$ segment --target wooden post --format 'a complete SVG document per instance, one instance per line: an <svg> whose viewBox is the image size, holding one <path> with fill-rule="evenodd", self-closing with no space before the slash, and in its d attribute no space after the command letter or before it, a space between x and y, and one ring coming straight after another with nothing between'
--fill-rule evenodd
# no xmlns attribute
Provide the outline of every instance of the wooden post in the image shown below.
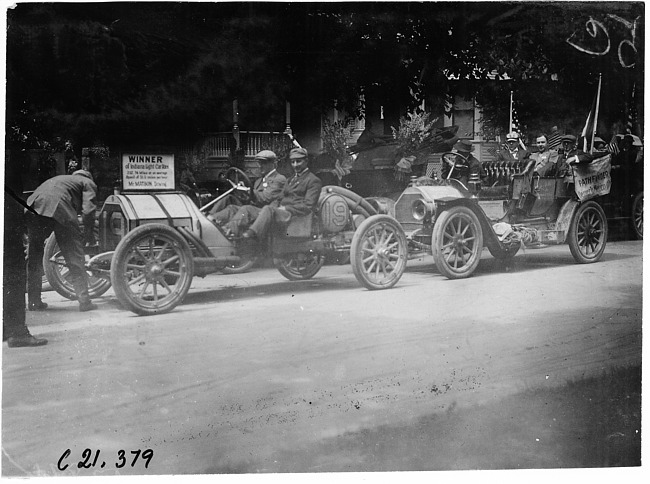
<svg viewBox="0 0 650 484"><path fill-rule="evenodd" d="M292 133L291 126L290 127L291 121L291 113L290 102L286 100L285 107L285 116L286 124L285 133L290 134Z"/></svg>
<svg viewBox="0 0 650 484"><path fill-rule="evenodd" d="M82 156L81 169L90 171L89 170L90 166L90 148L86 147L82 149Z"/></svg>
<svg viewBox="0 0 650 484"><path fill-rule="evenodd" d="M238 122L239 113L238 112L238 100L234 98L233 103L233 136L235 140L236 144L236 150L240 150L240 136Z"/></svg>

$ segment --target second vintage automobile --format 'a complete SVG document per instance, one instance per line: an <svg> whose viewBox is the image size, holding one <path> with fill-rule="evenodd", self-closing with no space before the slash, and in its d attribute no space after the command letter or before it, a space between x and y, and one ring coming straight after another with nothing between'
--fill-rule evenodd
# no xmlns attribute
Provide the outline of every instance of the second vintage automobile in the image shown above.
<svg viewBox="0 0 650 484"><path fill-rule="evenodd" d="M496 259L511 260L522 246L540 248L550 245L568 244L576 263L596 263L602 256L607 242L608 230L607 219L597 197L581 200L576 192L573 177L539 177L526 178L522 175L510 174L501 180L508 180L505 184L482 188L478 176L469 179L467 185L451 176L466 168L463 157L451 151L442 155L443 161L453 166L447 179L420 184L419 180L413 180L396 201L376 199L372 202L384 212L393 215L404 229L408 241L410 258L425 253L432 253L438 270L449 279L456 279L470 277L478 267L484 246ZM609 159L604 157L606 178L610 176L607 166ZM531 192L536 193L535 197L525 196Z"/></svg>

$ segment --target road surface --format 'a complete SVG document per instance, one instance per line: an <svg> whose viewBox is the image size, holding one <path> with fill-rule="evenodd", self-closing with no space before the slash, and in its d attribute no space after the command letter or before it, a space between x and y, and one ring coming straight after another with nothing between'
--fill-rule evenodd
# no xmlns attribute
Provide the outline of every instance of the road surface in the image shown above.
<svg viewBox="0 0 650 484"><path fill-rule="evenodd" d="M642 242L610 242L601 263L575 265L567 246L521 252L507 270L486 253L475 275L467 280L448 281L437 272L431 257L412 261L398 285L389 291L368 291L359 286L349 266L326 266L311 281L289 282L269 266L243 275L211 275L194 281L185 303L168 314L142 318L120 308L111 290L98 300L99 311L78 313L75 304L50 291L43 295L50 308L43 313L27 313L31 332L49 339L47 347L3 349L2 475L8 476L356 471L360 470L355 452L341 446L340 451L319 456L318 449L327 444L335 449L345 436L384 426L408 426L423 416L494 403L524 390L555 387L582 376L597 375L611 368L641 364ZM427 442L437 436L413 436Z"/></svg>

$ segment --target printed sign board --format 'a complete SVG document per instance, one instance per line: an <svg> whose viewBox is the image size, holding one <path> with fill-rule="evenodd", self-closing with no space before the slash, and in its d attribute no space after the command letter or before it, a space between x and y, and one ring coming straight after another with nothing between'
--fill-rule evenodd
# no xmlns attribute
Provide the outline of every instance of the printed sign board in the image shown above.
<svg viewBox="0 0 650 484"><path fill-rule="evenodd" d="M122 189L125 191L156 191L175 190L174 161L174 154L122 154Z"/></svg>
<svg viewBox="0 0 650 484"><path fill-rule="evenodd" d="M585 201L595 197L608 194L611 188L611 155L607 155L601 158L595 159L592 163L574 167L574 174L575 190L578 197L581 201Z"/></svg>

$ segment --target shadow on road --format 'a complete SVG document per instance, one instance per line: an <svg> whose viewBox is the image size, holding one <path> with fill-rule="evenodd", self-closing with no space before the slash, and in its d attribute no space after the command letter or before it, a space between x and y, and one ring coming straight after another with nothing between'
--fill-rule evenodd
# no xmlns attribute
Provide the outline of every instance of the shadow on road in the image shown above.
<svg viewBox="0 0 650 484"><path fill-rule="evenodd" d="M324 277L303 281L279 281L263 284L240 285L219 287L215 289L191 290L184 300L183 305L207 303L223 300L231 301L249 299L256 299L284 294L290 295L306 293L315 293L323 291L347 291L351 290L366 291L366 289L360 286L354 277L328 278Z"/></svg>
<svg viewBox="0 0 650 484"><path fill-rule="evenodd" d="M562 253L552 252L545 249L527 249L518 253L511 261L505 261L496 259L488 255L484 255L472 277L476 277L482 274L507 273L518 273L571 265L577 265L566 245L566 254ZM429 256L430 264L421 263L417 265L407 265L406 273L440 274L432 258ZM613 253L605 251L599 262L616 261L621 261L633 258L638 256L633 255Z"/></svg>

